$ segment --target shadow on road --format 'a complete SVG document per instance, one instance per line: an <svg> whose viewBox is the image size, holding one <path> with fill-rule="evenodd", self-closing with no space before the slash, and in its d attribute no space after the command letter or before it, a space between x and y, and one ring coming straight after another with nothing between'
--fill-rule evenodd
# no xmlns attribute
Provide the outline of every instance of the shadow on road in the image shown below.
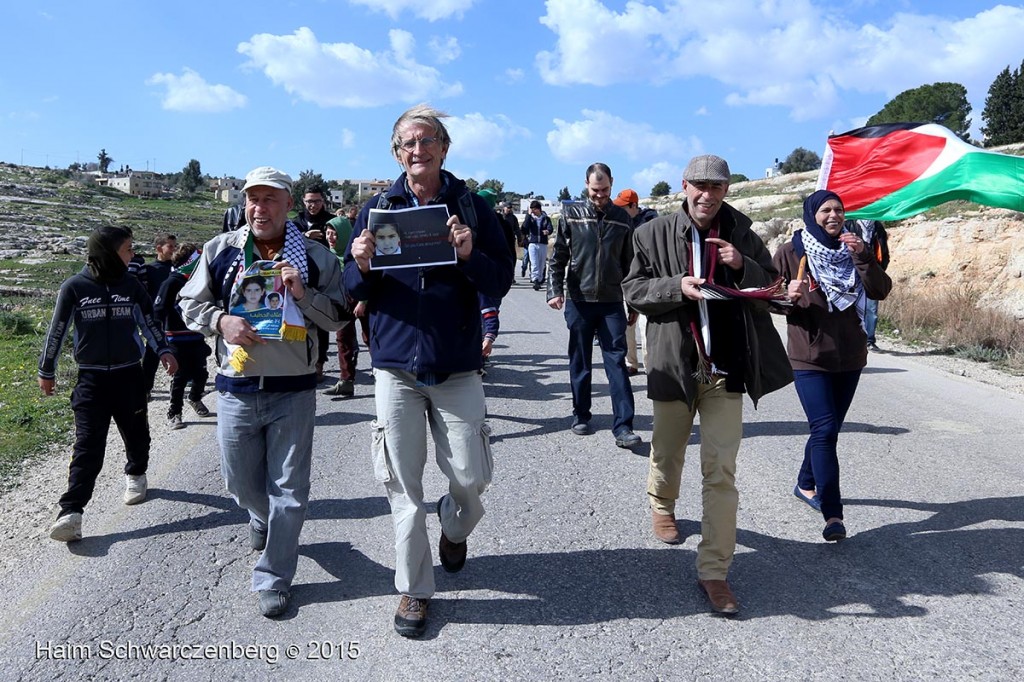
<svg viewBox="0 0 1024 682"><path fill-rule="evenodd" d="M930 517L918 521L895 523L853 535L841 544L826 544L816 537L807 541L786 540L740 529L738 537L741 547L729 577L743 605L742 620L786 615L817 622L850 615L866 618L918 618L929 614L921 602L932 596L952 598L996 593L986 576L999 573L1024 579L1024 529L971 526L1024 520L1024 496L937 504L889 500L847 499L847 506L867 505L932 512ZM431 602L428 638L436 636L446 623L545 625L578 625L625 619L664 619L710 613L696 582L693 549L680 547L617 549L507 555L473 556L470 540L470 557L463 571L452 576L435 567L439 593ZM318 563L338 581L298 586L297 603L329 602L392 595L393 571L371 560L345 542L304 545L300 551ZM684 537L699 534L698 522L682 520L679 528ZM473 590L504 593L503 597L473 598ZM444 592L461 592L460 599L445 598ZM654 544L653 540L638 538L639 543Z"/></svg>

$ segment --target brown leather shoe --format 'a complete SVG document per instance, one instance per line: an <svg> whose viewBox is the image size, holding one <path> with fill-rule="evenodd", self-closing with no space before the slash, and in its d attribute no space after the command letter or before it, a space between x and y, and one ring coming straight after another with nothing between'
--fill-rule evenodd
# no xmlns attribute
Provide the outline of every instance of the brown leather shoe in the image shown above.
<svg viewBox="0 0 1024 682"><path fill-rule="evenodd" d="M422 636L426 629L426 623L428 599L420 599L403 595L394 618L394 625L396 632L404 637L414 638Z"/></svg>
<svg viewBox="0 0 1024 682"><path fill-rule="evenodd" d="M680 544L682 540L678 531L674 515L667 515L652 511L652 522L654 534L657 539L666 544Z"/></svg>
<svg viewBox="0 0 1024 682"><path fill-rule="evenodd" d="M712 609L717 612L728 615L733 615L739 612L739 603L726 580L698 580L699 584L709 599Z"/></svg>

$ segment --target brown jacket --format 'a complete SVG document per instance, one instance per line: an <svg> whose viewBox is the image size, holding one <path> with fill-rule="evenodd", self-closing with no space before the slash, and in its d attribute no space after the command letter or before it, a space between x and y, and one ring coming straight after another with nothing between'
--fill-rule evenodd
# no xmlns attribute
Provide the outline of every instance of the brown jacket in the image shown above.
<svg viewBox="0 0 1024 682"><path fill-rule="evenodd" d="M831 372L843 372L861 369L867 364L867 341L855 304L842 311L834 308L830 313L826 297L815 282L809 294L802 296L787 314L788 350L791 366L796 370L813 370ZM892 286L891 280L869 250L865 249L859 254L853 253L853 261L868 298L878 300L886 298ZM788 284L798 273L800 259L795 254L793 244L789 241L780 246L772 260Z"/></svg>
<svg viewBox="0 0 1024 682"><path fill-rule="evenodd" d="M684 210L659 217L636 228L633 238L634 255L629 272L622 284L626 304L648 317L646 362L648 370L648 397L658 401L682 400L692 407L697 394L697 382L694 376L696 353L696 343L691 332L690 319L699 318L698 304L682 295L681 280L689 272L690 250L690 230L696 228ZM761 396L783 387L792 381L792 373L780 338L764 305L756 302L742 304L746 348L745 389L756 406ZM719 213L719 238L729 241L743 254L745 262L741 280L736 285L741 288L767 286L779 276L763 243L751 229L751 219L724 203Z"/></svg>

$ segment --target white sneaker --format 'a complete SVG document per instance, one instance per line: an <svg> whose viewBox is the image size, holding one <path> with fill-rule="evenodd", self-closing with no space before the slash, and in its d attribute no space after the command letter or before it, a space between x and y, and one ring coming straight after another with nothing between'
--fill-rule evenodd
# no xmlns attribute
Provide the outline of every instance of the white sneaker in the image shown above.
<svg viewBox="0 0 1024 682"><path fill-rule="evenodd" d="M82 540L82 513L71 513L62 516L56 520L50 528L50 537L54 540L62 542L73 542Z"/></svg>
<svg viewBox="0 0 1024 682"><path fill-rule="evenodd" d="M146 474L136 476L130 475L126 475L126 487L124 495L124 504L129 505L138 504L146 498L147 490L147 479Z"/></svg>

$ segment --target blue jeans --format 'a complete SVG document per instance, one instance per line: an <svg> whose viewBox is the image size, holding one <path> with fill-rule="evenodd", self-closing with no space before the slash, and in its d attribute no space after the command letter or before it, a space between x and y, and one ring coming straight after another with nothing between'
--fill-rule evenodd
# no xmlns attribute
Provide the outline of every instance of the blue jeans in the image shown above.
<svg viewBox="0 0 1024 682"><path fill-rule="evenodd" d="M834 373L809 370L794 370L795 387L807 418L811 432L806 444L803 461L798 477L798 485L805 490L816 490L820 499L823 518L843 518L843 508L840 487L840 470L837 452L837 440L858 384L861 370Z"/></svg>
<svg viewBox="0 0 1024 682"><path fill-rule="evenodd" d="M222 472L228 490L239 506L249 512L251 526L268 532L266 546L253 571L252 591L272 590L288 592L296 570L299 538L309 500L313 428L316 406L315 390L294 392L218 393L218 440L221 448Z"/></svg>
<svg viewBox="0 0 1024 682"><path fill-rule="evenodd" d="M865 316L863 322L863 328L866 334L868 343L873 344L877 341L875 333L878 319L878 300L866 299Z"/></svg>
<svg viewBox="0 0 1024 682"><path fill-rule="evenodd" d="M613 412L613 434L617 436L633 429L634 399L625 363L626 347L626 316L622 302L605 303L576 301L565 299L564 313L569 333L569 369L573 403L573 413L578 421L587 422L591 421L592 389L592 353L595 330L599 338L603 357L604 369L608 380Z"/></svg>
<svg viewBox="0 0 1024 682"><path fill-rule="evenodd" d="M544 281L545 274L547 243L529 243L528 250L531 267L531 282L536 283Z"/></svg>

